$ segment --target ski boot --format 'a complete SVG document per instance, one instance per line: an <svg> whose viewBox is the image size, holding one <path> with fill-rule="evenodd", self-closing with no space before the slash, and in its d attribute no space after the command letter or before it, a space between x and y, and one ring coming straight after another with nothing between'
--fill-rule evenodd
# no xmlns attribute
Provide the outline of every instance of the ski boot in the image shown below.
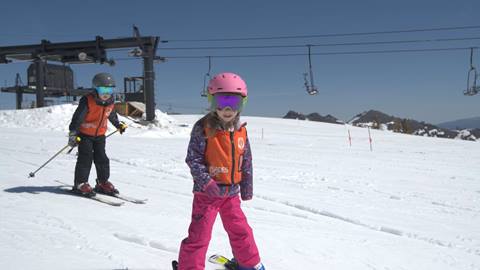
<svg viewBox="0 0 480 270"><path fill-rule="evenodd" d="M238 262L237 262L235 258L231 258L233 259L227 261L224 265L225 269L228 270L238 270L239 268Z"/></svg>
<svg viewBox="0 0 480 270"><path fill-rule="evenodd" d="M95 194L94 190L92 188L87 181L83 183L79 183L79 184L74 186L72 190L73 192L83 196L90 197L94 196Z"/></svg>
<svg viewBox="0 0 480 270"><path fill-rule="evenodd" d="M108 195L112 195L120 193L119 192L114 186L111 182L107 181L101 181L97 180L97 185L96 183L95 190L96 192Z"/></svg>

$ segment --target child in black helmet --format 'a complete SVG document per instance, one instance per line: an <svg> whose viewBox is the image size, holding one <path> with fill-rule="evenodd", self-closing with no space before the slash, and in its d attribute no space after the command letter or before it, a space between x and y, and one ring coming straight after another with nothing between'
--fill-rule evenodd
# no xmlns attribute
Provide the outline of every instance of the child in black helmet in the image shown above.
<svg viewBox="0 0 480 270"><path fill-rule="evenodd" d="M115 82L112 75L105 73L100 73L95 75L92 81L95 91L87 95L82 97L69 125L69 145L73 147L78 145L78 156L75 169L74 186L74 191L86 196L92 196L96 192L108 194L114 194L119 192L109 180L110 173L109 160L105 152L105 135L107 128L108 120L118 129L121 134L125 131L127 125L119 121L114 108L113 90L115 86ZM88 183L92 160L95 164L97 175L97 183L94 190Z"/></svg>

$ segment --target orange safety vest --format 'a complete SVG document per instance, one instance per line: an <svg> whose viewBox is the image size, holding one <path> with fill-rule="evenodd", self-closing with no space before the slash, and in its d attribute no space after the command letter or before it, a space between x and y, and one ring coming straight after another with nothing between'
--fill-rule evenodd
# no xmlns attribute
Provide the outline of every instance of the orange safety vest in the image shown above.
<svg viewBox="0 0 480 270"><path fill-rule="evenodd" d="M97 104L93 95L88 95L87 97L88 107L88 111L83 121L80 125L80 130L79 128L80 133L91 136L101 136L105 135L107 129L109 114L113 111L114 105L112 104L106 106L102 106Z"/></svg>
<svg viewBox="0 0 480 270"><path fill-rule="evenodd" d="M210 176L219 184L231 185L232 184L238 184L242 179L242 169L241 171L243 157L247 136L246 128L242 126L240 129L233 132L218 130L215 131L215 135L207 138L207 142L205 154L205 159ZM206 127L205 130L205 134L209 134L210 128Z"/></svg>

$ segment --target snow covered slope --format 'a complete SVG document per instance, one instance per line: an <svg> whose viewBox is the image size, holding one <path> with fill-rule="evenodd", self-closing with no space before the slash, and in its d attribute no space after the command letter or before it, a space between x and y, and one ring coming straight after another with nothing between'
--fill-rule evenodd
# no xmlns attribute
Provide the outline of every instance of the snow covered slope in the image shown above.
<svg viewBox="0 0 480 270"><path fill-rule="evenodd" d="M323 123L270 118L242 117L247 122L254 160L254 200L242 204L254 232L264 264L270 270L323 269L359 270L366 269L480 269L480 143L474 142L412 136L372 130L373 152L369 147L367 129ZM111 161L111 180L123 194L150 199L146 205L126 204L120 207L113 207L63 193L57 181L72 182L76 157L74 152L60 155L31 179L26 177L67 143L67 126L76 106L64 105L40 109L0 112L0 268L45 270L60 269L170 269L170 261L176 259L180 242L186 235L190 219L192 180L184 161L191 125L202 116L169 116L157 111L157 123L144 127L124 118L131 126L124 135L116 134L108 139L107 152ZM214 231L209 253L231 254L227 237L218 218ZM353 146L349 146L347 128L351 133ZM95 173L92 168L90 183L94 183Z"/></svg>

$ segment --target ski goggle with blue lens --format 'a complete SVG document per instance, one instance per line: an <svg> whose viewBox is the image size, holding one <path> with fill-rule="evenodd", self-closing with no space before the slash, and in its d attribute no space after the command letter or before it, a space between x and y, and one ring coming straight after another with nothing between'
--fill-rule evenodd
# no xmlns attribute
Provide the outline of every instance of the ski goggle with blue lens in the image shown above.
<svg viewBox="0 0 480 270"><path fill-rule="evenodd" d="M101 87L96 87L96 92L97 90L98 95L112 95L114 87L113 89L113 87L109 87L99 86Z"/></svg>
<svg viewBox="0 0 480 270"><path fill-rule="evenodd" d="M243 107L246 102L246 98L242 97L243 96L232 94L228 94L218 93L214 95L209 95L209 99L211 103L211 106L212 110L217 110L215 109L222 110L228 107L235 111L241 111Z"/></svg>

